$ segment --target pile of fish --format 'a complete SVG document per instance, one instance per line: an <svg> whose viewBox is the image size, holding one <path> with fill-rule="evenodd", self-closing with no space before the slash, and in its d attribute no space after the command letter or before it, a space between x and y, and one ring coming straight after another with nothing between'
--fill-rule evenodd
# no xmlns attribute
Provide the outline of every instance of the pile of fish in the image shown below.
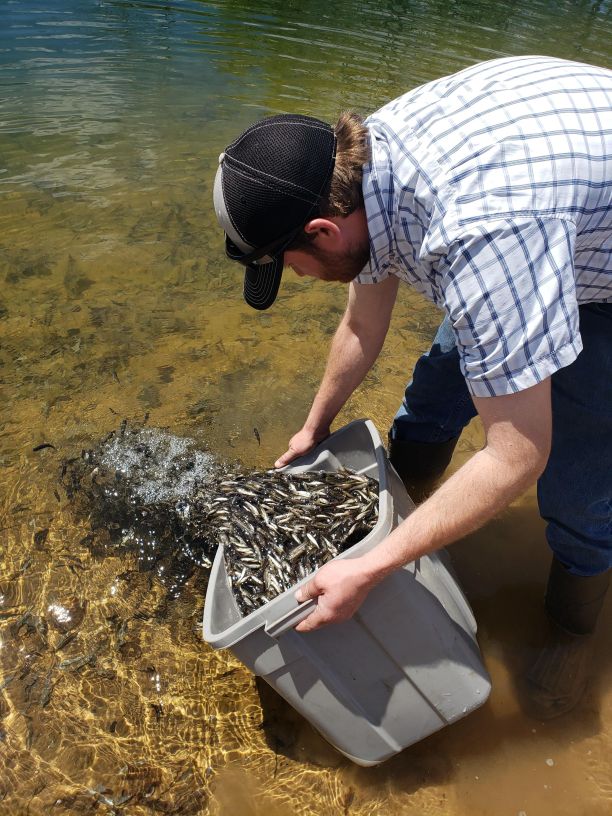
<svg viewBox="0 0 612 816"><path fill-rule="evenodd" d="M274 598L368 534L378 518L378 484L373 480L350 471L290 473L273 470L245 472L220 465L211 454L196 449L192 442L158 429L128 426L125 422L96 447L82 452L80 457L65 461L62 480L70 498L77 499L92 528L91 549L102 555L120 550L136 553L139 570L151 570L175 598L193 574L209 569L217 547L222 544L226 565L238 607L244 616Z"/></svg>
<svg viewBox="0 0 612 816"><path fill-rule="evenodd" d="M223 546L227 572L232 584L234 596L244 616L283 592L365 536L375 526L378 516L378 485L374 480L347 470L336 472L308 472L296 474L268 470L246 474L226 474L209 487L203 500L195 500L191 509L201 530L208 530L212 541ZM188 526L193 534L194 525L192 521Z"/></svg>

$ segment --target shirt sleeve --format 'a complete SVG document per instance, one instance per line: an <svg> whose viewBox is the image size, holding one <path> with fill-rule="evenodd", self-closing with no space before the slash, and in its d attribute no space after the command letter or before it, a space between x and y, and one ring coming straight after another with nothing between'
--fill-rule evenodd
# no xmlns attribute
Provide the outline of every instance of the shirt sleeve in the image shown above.
<svg viewBox="0 0 612 816"><path fill-rule="evenodd" d="M391 271L389 267L384 265L375 273L372 270L369 262L354 280L360 284L376 284L386 279L389 275Z"/></svg>
<svg viewBox="0 0 612 816"><path fill-rule="evenodd" d="M558 218L527 218L498 220L470 227L470 233L452 244L439 268L445 303L456 338L463 373L471 394L478 397L496 396L518 392L539 383L574 360L582 349L573 263L576 229L572 221Z"/></svg>

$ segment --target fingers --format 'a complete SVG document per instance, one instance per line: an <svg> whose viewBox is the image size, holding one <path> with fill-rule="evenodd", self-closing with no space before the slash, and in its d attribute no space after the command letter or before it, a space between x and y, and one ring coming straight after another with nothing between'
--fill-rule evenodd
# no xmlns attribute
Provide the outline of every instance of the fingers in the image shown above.
<svg viewBox="0 0 612 816"><path fill-rule="evenodd" d="M323 624L319 610L316 606L312 613L295 627L295 631L302 632L312 631ZM296 590L295 595L296 600L300 603L316 598L321 595L313 579L306 584Z"/></svg>
<svg viewBox="0 0 612 816"><path fill-rule="evenodd" d="M326 624L326 620L319 609L315 609L312 613L295 627L295 631L303 633L313 631Z"/></svg>
<svg viewBox="0 0 612 816"><path fill-rule="evenodd" d="M343 617L332 611L325 602L325 590L319 584L316 576L296 591L295 598L301 603L315 598L318 602L311 614L299 623L294 629L298 632L309 632L319 628L330 623L340 621Z"/></svg>
<svg viewBox="0 0 612 816"><path fill-rule="evenodd" d="M305 453L307 451L298 450L293 446L290 441L287 451L275 462L275 467L282 467Z"/></svg>
<svg viewBox="0 0 612 816"><path fill-rule="evenodd" d="M320 592L316 586L314 579L297 589L294 597L300 604L308 600L318 597Z"/></svg>
<svg viewBox="0 0 612 816"><path fill-rule="evenodd" d="M273 464L277 468L283 467L298 457L303 456L313 449L319 441L329 435L328 432L322 434L314 434L303 429L292 437L288 446L288 450Z"/></svg>
<svg viewBox="0 0 612 816"><path fill-rule="evenodd" d="M328 609L324 603L316 606L310 615L303 620L295 627L295 631L303 633L313 631L327 625L334 623L339 623L347 620L350 616L343 612L329 608Z"/></svg>
<svg viewBox="0 0 612 816"><path fill-rule="evenodd" d="M274 468L279 468L284 466L299 456L298 452L297 454L291 447L274 463Z"/></svg>

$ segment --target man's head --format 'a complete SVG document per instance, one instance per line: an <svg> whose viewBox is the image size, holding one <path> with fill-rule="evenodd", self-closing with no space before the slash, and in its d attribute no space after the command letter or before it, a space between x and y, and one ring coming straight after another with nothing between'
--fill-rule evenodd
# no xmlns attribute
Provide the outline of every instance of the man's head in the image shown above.
<svg viewBox="0 0 612 816"><path fill-rule="evenodd" d="M295 115L281 115L262 120L248 129L221 154L214 189L214 204L218 219L226 234L226 254L246 267L244 294L248 304L259 309L268 308L276 297L284 264L292 265L298 274L306 274L327 280L352 280L369 260L369 247L361 187L362 166L370 159L367 131L357 114L343 114L334 128L314 118Z"/></svg>

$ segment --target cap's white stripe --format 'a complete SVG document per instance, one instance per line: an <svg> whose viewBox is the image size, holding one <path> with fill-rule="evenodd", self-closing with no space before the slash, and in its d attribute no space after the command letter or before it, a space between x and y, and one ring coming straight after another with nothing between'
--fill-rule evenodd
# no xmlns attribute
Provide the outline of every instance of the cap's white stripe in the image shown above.
<svg viewBox="0 0 612 816"><path fill-rule="evenodd" d="M215 211L220 225L233 243L245 254L253 251L255 248L247 244L235 229L228 214L223 193L222 184L222 176L223 168L219 164L215 178L213 194L213 199Z"/></svg>

